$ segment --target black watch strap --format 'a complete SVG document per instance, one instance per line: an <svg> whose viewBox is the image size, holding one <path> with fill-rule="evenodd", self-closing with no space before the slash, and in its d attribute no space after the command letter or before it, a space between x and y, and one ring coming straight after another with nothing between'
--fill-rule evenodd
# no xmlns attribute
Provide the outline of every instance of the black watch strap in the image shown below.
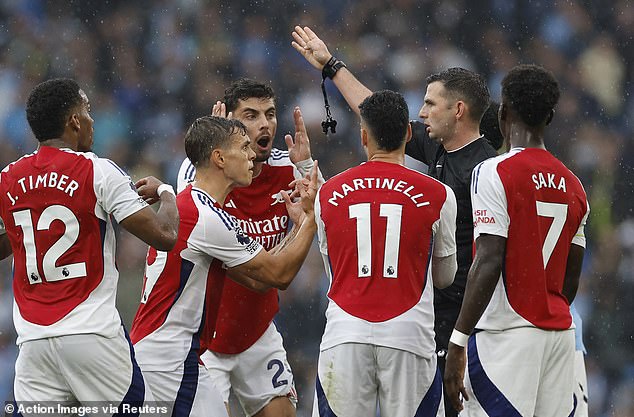
<svg viewBox="0 0 634 417"><path fill-rule="evenodd" d="M339 69L346 67L345 63L332 56L329 60L324 66L322 70L322 78L328 78L332 79Z"/></svg>

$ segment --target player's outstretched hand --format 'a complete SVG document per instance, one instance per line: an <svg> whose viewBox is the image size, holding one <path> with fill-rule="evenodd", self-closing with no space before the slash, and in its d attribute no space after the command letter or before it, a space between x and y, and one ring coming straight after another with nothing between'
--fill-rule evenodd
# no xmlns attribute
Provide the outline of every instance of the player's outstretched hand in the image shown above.
<svg viewBox="0 0 634 417"><path fill-rule="evenodd" d="M144 201L151 205L159 201L160 198L157 191L158 187L164 183L152 176L148 176L139 180L135 184L136 188L139 195Z"/></svg>
<svg viewBox="0 0 634 417"><path fill-rule="evenodd" d="M211 115L214 116L223 118L232 119L232 112L226 113L226 104L220 101L217 101L213 106L212 108Z"/></svg>
<svg viewBox="0 0 634 417"><path fill-rule="evenodd" d="M325 65L332 56L324 42L307 26L303 28L296 25L292 34L294 40L291 44L307 61L317 69L321 71Z"/></svg>
<svg viewBox="0 0 634 417"><path fill-rule="evenodd" d="M285 140L289 154L290 159L294 164L311 158L310 142L302 115L299 107L295 107L293 112L295 128L295 133L294 138L289 134L285 135Z"/></svg>
<svg viewBox="0 0 634 417"><path fill-rule="evenodd" d="M465 348L451 343L450 342L446 359L444 379L445 389L445 393L449 399L450 402L457 412L463 410L462 399L463 398L468 401L469 399L468 395L464 386L464 378L466 363L466 357Z"/></svg>

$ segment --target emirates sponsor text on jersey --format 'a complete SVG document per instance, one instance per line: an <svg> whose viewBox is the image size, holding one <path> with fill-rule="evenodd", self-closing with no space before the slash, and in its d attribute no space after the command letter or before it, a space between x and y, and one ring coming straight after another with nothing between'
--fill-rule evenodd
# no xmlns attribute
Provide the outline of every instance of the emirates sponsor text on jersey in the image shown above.
<svg viewBox="0 0 634 417"><path fill-rule="evenodd" d="M414 186L405 181L392 178L353 178L351 184L342 182L340 190L336 190L332 192L332 196L327 201L334 206L339 206L337 200L345 198L350 193L363 189L389 189L401 193L410 198L417 208L429 205L430 201L420 201L423 197L423 193L417 191Z"/></svg>
<svg viewBox="0 0 634 417"><path fill-rule="evenodd" d="M275 215L269 219L257 220L250 218L246 220L242 219L237 219L239 225L242 230L248 234L266 248L271 248L278 244L286 236L288 223L289 219L287 215Z"/></svg>
<svg viewBox="0 0 634 417"><path fill-rule="evenodd" d="M17 182L21 188L24 195L29 191L40 188L56 188L72 197L73 197L74 193L79 187L79 183L66 175L55 172L46 172L48 173L37 175L30 175L20 178ZM14 196L7 192L7 195L13 206L19 198L19 196Z"/></svg>

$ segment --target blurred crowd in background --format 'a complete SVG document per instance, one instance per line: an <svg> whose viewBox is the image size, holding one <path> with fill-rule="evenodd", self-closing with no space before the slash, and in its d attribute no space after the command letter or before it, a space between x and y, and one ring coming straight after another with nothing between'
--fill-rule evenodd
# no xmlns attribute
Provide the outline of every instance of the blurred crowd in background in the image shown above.
<svg viewBox="0 0 634 417"><path fill-rule="evenodd" d="M196 117L207 114L232 80L245 76L270 83L277 93L278 121L277 147L284 149L283 134L293 131L292 108L298 104L304 113L313 152L326 178L364 160L357 121L330 81L326 82L337 132L326 137L319 126L324 114L320 75L290 45L292 28L297 24L311 26L337 56L372 90L388 88L405 94L413 120L418 117L429 74L456 65L480 72L488 81L493 98L499 100L501 77L517 63L537 63L553 71L561 84L562 96L546 138L547 147L581 178L590 197L591 213L587 228L588 244L576 305L583 318L591 416L634 417L634 101L634 4L628 0L543 1L533 0L322 0L318 2L291 0L235 0L231 2L183 0L77 0L73 1L0 0L0 163L2 167L38 146L28 127L24 112L26 96L37 83L52 77L75 77L90 97L94 126L94 151L100 156L113 159L136 179L150 174L174 184L183 155L183 132ZM316 246L290 289L282 293L282 309L276 321L283 334L300 397L298 417L310 415L319 342L324 323L327 282ZM121 272L118 304L125 323L129 325L138 305L146 246L121 230L118 248L118 265ZM11 400L14 361L17 354L12 318L11 260L0 263L0 401Z"/></svg>

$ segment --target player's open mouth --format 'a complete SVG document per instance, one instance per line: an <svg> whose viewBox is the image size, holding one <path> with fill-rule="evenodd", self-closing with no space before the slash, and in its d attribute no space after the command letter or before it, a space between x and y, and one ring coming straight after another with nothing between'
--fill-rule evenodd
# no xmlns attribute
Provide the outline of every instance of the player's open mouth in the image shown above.
<svg viewBox="0 0 634 417"><path fill-rule="evenodd" d="M268 147L270 143L270 136L261 136L256 142L259 147L264 149L268 148Z"/></svg>

